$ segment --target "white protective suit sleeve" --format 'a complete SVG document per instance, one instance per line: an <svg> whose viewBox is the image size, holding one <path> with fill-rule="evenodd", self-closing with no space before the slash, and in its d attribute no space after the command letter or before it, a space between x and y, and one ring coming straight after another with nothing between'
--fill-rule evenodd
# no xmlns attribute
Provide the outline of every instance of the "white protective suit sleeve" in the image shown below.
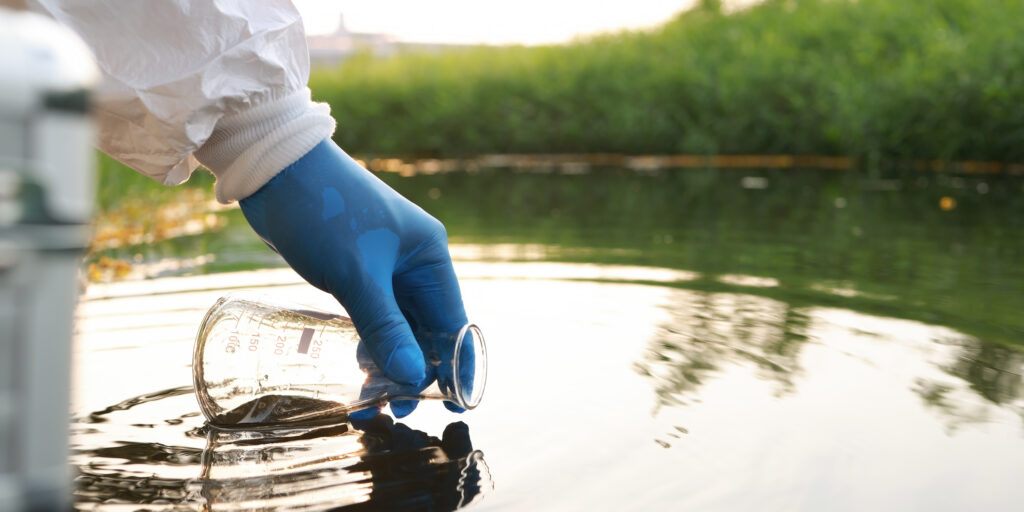
<svg viewBox="0 0 1024 512"><path fill-rule="evenodd" d="M119 161L167 185L181 184L201 162L217 176L216 193L221 203L238 200L252 193L335 131L328 105L312 103L308 87L309 62L304 29L298 12L289 0L230 1L226 0L30 0L30 8L50 15L79 34L95 54L104 77L95 101L100 149Z"/></svg>

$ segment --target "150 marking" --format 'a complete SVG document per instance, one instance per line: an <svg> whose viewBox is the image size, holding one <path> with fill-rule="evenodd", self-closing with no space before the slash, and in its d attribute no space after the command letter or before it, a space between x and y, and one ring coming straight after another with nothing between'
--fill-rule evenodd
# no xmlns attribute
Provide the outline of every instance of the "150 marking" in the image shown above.
<svg viewBox="0 0 1024 512"><path fill-rule="evenodd" d="M233 354L240 350L242 343L237 332L228 336L228 341L225 345L224 349L226 353ZM323 343L322 339L317 338L312 340L310 345L309 356L314 359L320 359ZM274 355L284 355L287 350L287 340L285 336L277 336L275 342ZM258 351L260 340L258 336L254 336L249 339L248 350L252 352Z"/></svg>
<svg viewBox="0 0 1024 512"><path fill-rule="evenodd" d="M242 344L238 334L240 333L236 333L228 336L228 341L225 345L225 352L231 354L232 354L240 350ZM248 351L255 352L259 350L259 346L260 340L258 336L252 336L249 340L248 347ZM283 349L285 342L284 337L278 336L278 340L275 346L275 354L279 355L283 354Z"/></svg>

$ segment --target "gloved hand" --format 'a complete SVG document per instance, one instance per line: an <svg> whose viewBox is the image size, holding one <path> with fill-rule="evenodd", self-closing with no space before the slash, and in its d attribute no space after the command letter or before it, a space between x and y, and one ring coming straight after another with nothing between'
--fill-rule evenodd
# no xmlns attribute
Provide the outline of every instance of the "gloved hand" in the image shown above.
<svg viewBox="0 0 1024 512"><path fill-rule="evenodd" d="M244 215L257 234L309 283L332 294L347 310L372 359L388 378L421 391L433 381L436 373L429 371L414 332L457 332L467 321L459 287L447 248L447 234L442 224L360 166L329 138L281 172L253 194L239 201ZM409 415L417 405L414 400L391 401L392 412L398 417ZM355 416L372 418L379 410L366 410ZM464 410L446 401L445 406L458 413Z"/></svg>

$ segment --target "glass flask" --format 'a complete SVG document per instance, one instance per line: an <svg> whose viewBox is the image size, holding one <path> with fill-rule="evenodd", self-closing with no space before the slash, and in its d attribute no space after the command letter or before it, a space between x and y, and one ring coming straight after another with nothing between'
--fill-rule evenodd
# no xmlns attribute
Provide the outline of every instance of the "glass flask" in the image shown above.
<svg viewBox="0 0 1024 512"><path fill-rule="evenodd" d="M338 314L283 302L267 296L251 294L232 294L221 298L207 312L198 332L193 358L194 388L201 410L210 423L222 427L242 427L316 424L343 421L350 412L383 405L392 399L442 399L468 410L477 407L482 397L486 380L486 350L482 333L477 326L469 323L456 332L416 332L427 366L427 378L421 385L404 385L386 378L370 356L350 319Z"/></svg>

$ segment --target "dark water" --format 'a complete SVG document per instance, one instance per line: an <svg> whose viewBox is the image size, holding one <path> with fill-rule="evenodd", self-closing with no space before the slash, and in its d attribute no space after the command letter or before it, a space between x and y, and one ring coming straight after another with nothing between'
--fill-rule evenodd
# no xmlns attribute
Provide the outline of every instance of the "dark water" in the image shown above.
<svg viewBox="0 0 1024 512"><path fill-rule="evenodd" d="M509 242L540 246L538 256L548 260L648 265L700 272L706 278L682 285L692 289L723 290L717 275L742 274L772 278L781 285L758 293L792 303L838 305L858 310L948 325L997 343L1024 345L1024 316L1019 311L1024 292L1024 178L1009 176L960 176L925 173L895 173L872 178L860 173L809 171L663 171L647 175L615 170L598 170L582 175L483 172L468 176L452 174L388 179L391 184L447 223L454 242L490 244Z"/></svg>
<svg viewBox="0 0 1024 512"><path fill-rule="evenodd" d="M205 428L190 394L163 393L132 407L89 416L123 399L190 382L191 339L206 307L225 289L259 287L313 305L330 303L284 269L164 279L92 288L83 303L76 383L75 465L79 467L79 509L132 510L135 503L157 510L323 510L368 500L362 507L448 510L471 501L474 510L1016 510L1024 500L1024 408L1024 201L1024 181L1011 177L928 175L864 176L815 172L666 172L644 175L611 170L579 175L496 172L384 178L448 224L469 315L487 334L490 367L487 394L479 408L459 417L430 402L408 417L375 433L345 423L304 431L231 433ZM222 256L206 269L225 270L267 254L231 223L226 234L209 234L150 249L164 255L208 250ZM103 381L116 367L118 383Z"/></svg>
<svg viewBox="0 0 1024 512"><path fill-rule="evenodd" d="M82 418L74 423L74 461L77 465L76 504L80 510L129 508L188 510L302 510L345 509L454 510L472 503L492 486L482 452L474 450L469 429L464 422L451 422L437 437L413 429L384 415L356 426L346 423L299 428L265 428L245 430L222 430L204 424L196 411L191 387L179 387L140 396Z"/></svg>
<svg viewBox="0 0 1024 512"><path fill-rule="evenodd" d="M282 426L289 423L298 423L302 425L313 425L326 422L330 423L333 418L345 418L349 412L342 403L296 396L276 395L262 395L233 409L216 416L211 423L218 426L243 428L247 426Z"/></svg>

